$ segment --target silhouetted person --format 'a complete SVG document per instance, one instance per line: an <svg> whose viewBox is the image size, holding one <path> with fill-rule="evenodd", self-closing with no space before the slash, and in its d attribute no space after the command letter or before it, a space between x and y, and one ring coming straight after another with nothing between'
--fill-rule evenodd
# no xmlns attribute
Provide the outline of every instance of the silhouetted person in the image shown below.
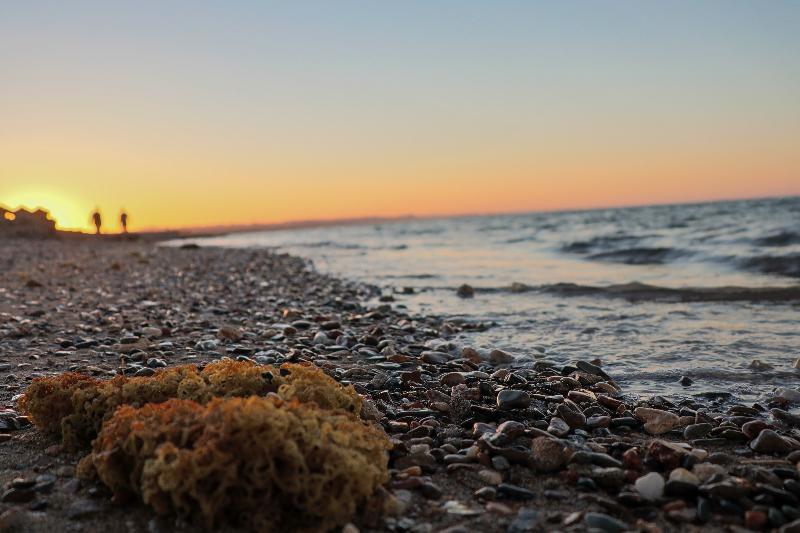
<svg viewBox="0 0 800 533"><path fill-rule="evenodd" d="M123 210L120 215L120 222L122 227L123 233L128 233L127 225L128 219L128 214Z"/></svg>
<svg viewBox="0 0 800 533"><path fill-rule="evenodd" d="M94 225L95 225L96 229L96 234L99 235L100 233L102 222L101 216L98 209L94 209L96 210L93 212L91 217Z"/></svg>

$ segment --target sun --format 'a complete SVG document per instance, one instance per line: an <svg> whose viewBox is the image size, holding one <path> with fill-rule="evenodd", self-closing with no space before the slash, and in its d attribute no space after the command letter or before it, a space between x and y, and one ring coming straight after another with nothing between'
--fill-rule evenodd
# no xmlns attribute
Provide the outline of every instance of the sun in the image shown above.
<svg viewBox="0 0 800 533"><path fill-rule="evenodd" d="M52 219L56 221L56 228L66 230L89 230L89 215L92 207L86 205L70 193L53 189L32 187L22 188L0 194L0 204L12 210L23 207L29 209L41 208L49 212Z"/></svg>

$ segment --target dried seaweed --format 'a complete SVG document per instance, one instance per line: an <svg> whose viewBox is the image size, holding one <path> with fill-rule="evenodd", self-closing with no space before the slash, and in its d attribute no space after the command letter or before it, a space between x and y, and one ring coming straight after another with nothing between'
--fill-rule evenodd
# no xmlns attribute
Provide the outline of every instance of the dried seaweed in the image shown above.
<svg viewBox="0 0 800 533"><path fill-rule="evenodd" d="M272 367L225 359L210 364L201 370L194 365L185 365L161 370L148 377L132 377L118 376L106 381L74 373L34 379L19 402L21 410L30 416L34 424L42 431L61 436L66 447L73 449L87 447L99 431L104 421L121 405L139 407L149 403L159 403L172 399L187 399L205 403L216 397L246 397L252 395L264 396L270 393L277 393L286 399L295 399L302 402L314 402L321 408L338 409L357 414L360 409L361 399L352 387L343 387L316 367L288 364L279 371Z"/></svg>
<svg viewBox="0 0 800 533"><path fill-rule="evenodd" d="M387 454L390 444L384 432L340 411L323 410L315 405L283 400L274 396L212 400L205 406L189 400L172 400L139 408L122 406L106 421L93 445L93 451L81 464L79 472L83 477L95 473L112 491L117 502L139 497L159 514L176 514L189 518L198 515L209 529L223 523L239 524L253 531L323 531L346 524L360 507L367 505L380 485L388 480Z"/></svg>

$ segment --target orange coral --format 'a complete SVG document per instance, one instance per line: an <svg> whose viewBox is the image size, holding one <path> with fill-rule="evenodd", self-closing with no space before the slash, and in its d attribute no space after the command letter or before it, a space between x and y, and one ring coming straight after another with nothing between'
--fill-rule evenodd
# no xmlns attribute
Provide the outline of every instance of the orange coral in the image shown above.
<svg viewBox="0 0 800 533"><path fill-rule="evenodd" d="M158 403L177 398L205 403L216 397L243 397L277 392L282 398L314 403L324 409L339 409L358 416L362 400L351 386L344 387L315 367L296 364L284 364L279 372L270 366L260 366L253 363L224 359L210 364L201 370L194 365L186 365L160 370L152 377L133 377L117 376L109 380L102 380L74 373L34 379L19 402L21 410L31 416L33 422L40 430L53 434L60 434L66 446L73 449L87 446L96 435L105 420L121 405L141 406L150 403Z"/></svg>
<svg viewBox="0 0 800 533"><path fill-rule="evenodd" d="M323 531L347 523L361 506L366 504L388 478L387 454L390 444L384 432L343 413L321 409L315 405L252 396L248 398L213 399L205 406L186 400L172 400L139 408L122 406L103 425L90 454L81 465L80 472L85 476L91 469L111 489L118 502L137 495L159 514L176 513L183 516L200 515L209 529L221 523L238 523L254 531L291 530Z"/></svg>
<svg viewBox="0 0 800 533"><path fill-rule="evenodd" d="M358 416L361 410L362 399L351 385L344 387L312 365L284 364L281 368L281 373L284 377L284 382L280 387L278 393L285 400L297 400L304 403L312 402L323 408L332 409L340 409Z"/></svg>

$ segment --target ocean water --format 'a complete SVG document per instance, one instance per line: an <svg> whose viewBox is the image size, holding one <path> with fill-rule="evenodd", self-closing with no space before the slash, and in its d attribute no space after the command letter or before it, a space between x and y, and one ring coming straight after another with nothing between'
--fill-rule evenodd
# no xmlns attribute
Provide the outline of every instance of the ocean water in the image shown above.
<svg viewBox="0 0 800 533"><path fill-rule="evenodd" d="M576 359L601 359L604 368L629 392L646 396L660 394L670 398L722 396L729 401L758 401L768 397L775 387L799 387L800 371L793 366L800 353L800 197L581 211L435 219L245 233L191 240L205 246L266 247L308 258L319 271L378 285L411 313L428 313L496 324L485 331L462 334L456 341L480 348L503 348L525 361L548 360L561 363ZM473 299L458 298L456 288L464 283L476 288ZM677 382L684 375L694 380L687 388Z"/></svg>

